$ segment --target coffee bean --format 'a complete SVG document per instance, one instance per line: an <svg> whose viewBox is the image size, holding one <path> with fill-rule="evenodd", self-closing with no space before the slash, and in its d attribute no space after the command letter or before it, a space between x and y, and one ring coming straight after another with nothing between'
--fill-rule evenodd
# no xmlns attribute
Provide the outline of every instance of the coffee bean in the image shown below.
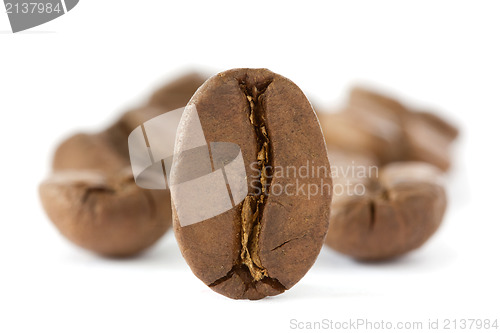
<svg viewBox="0 0 500 333"><path fill-rule="evenodd" d="M366 115L361 115L350 110L345 109L340 112L332 113L324 113L319 116L327 144L329 149L335 149L362 155L374 155L379 162L384 164L401 159L404 154L404 133L401 127L396 123L390 120L374 116L369 113Z"/></svg>
<svg viewBox="0 0 500 333"><path fill-rule="evenodd" d="M235 299L257 299L282 293L297 283L313 264L321 248L328 226L329 207L331 202L331 177L324 140L315 114L309 102L300 89L289 80L266 69L234 69L219 74L211 78L200 87L187 106L176 138L176 150L179 155L172 168L172 198L174 213L174 229L182 254L196 276L216 292ZM215 191L215 181L202 188L196 186L197 177L205 175L216 177L223 169L227 180L221 191ZM212 217L189 223L182 220L188 216L198 219L220 202L229 199L226 190L232 193L227 209ZM321 171L306 178L283 170L297 170L302 167ZM229 145L226 159L216 157L221 142L237 144L237 149ZM235 174L231 159L236 160L240 150L243 162L243 174ZM317 188L324 192L311 194L308 189ZM200 123L204 136L196 131ZM191 190L186 192L182 186L191 186ZM206 147L199 146L202 141L208 142ZM209 163L197 159L205 156ZM287 188L289 193L278 192Z"/></svg>
<svg viewBox="0 0 500 333"><path fill-rule="evenodd" d="M423 161L434 165L445 171L449 169L451 163L450 150L451 145L458 135L458 129L444 119L433 113L415 110L394 99L376 92L357 87L351 90L349 101L350 110L356 112L362 117L369 115L378 119L383 119L387 121L391 121L402 129L404 136L400 143L402 153L396 161Z"/></svg>
<svg viewBox="0 0 500 333"><path fill-rule="evenodd" d="M430 163L446 171L451 166L450 147L458 135L458 130L444 119L431 112L415 110L392 98L373 91L356 87L351 90L348 104L341 112L321 115L320 119L325 135L326 140L329 147L363 154L372 153L376 154L378 160L383 164L399 161L421 161Z"/></svg>
<svg viewBox="0 0 500 333"><path fill-rule="evenodd" d="M155 243L166 231L170 226L171 210L169 206L170 198L169 191L153 191L140 188L136 185L129 168L125 168L115 175L94 171L73 170L56 172L41 184L40 191L43 205L49 217L64 236L79 246L103 255L117 257L134 255Z"/></svg>
<svg viewBox="0 0 500 333"><path fill-rule="evenodd" d="M354 166L354 173L348 171L349 179L343 176L334 179L334 189L336 183L345 186L348 179L351 187L357 186L365 188L365 192L348 193L348 188L344 186L344 192L335 192L332 204L330 226L325 243L337 251L361 260L382 260L397 257L421 246L431 237L441 224L446 207L446 198L445 191L441 182L441 170L432 165L421 162L398 162L389 164L378 171L371 162L363 162L359 159L354 159L354 163L339 162L339 155L331 157L332 169L336 168L336 164Z"/></svg>
<svg viewBox="0 0 500 333"><path fill-rule="evenodd" d="M142 189L135 184L131 169L127 143L129 133L144 122L168 111L184 106L195 91L205 81L201 75L189 74L165 86L152 95L148 105L125 113L115 123L105 130L96 134L79 133L65 140L57 149L53 161L53 174L40 185L40 195L43 206L49 217L62 234L79 246L106 256L128 256L136 254L152 245L167 231L171 224L170 191Z"/></svg>
<svg viewBox="0 0 500 333"><path fill-rule="evenodd" d="M197 72L192 72L185 74L154 92L149 99L148 106L169 110L177 109L185 106L198 87L207 79L207 77Z"/></svg>

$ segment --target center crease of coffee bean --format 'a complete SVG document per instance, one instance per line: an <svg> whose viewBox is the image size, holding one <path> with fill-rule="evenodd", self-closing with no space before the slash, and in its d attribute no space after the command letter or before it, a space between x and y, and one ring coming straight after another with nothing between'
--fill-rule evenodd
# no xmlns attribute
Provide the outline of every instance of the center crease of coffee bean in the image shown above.
<svg viewBox="0 0 500 333"><path fill-rule="evenodd" d="M241 263L247 266L251 275L255 281L259 281L269 276L267 271L262 264L259 255L259 247L258 242L261 229L261 222L263 209L266 202L270 184L272 179L271 145L266 127L265 118L265 112L262 103L264 93L273 80L249 86L246 79L239 82L240 88L244 93L249 105L249 119L255 130L257 141L257 162L260 173L260 182L258 185L260 193L247 195L243 202L241 214L241 248L240 257Z"/></svg>

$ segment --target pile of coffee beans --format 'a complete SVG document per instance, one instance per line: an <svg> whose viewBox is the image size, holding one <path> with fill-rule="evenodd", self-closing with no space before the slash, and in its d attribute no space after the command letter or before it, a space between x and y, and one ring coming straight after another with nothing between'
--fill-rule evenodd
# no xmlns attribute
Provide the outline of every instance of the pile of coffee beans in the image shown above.
<svg viewBox="0 0 500 333"><path fill-rule="evenodd" d="M445 212L446 198L441 175L451 166L450 148L458 133L457 129L433 113L412 109L393 99L365 89L353 88L346 107L339 112L316 114L303 92L289 79L265 69L232 69L207 78L194 72L176 79L152 94L146 105L125 113L112 125L100 132L75 134L60 144L54 155L51 175L39 186L40 197L46 213L62 234L76 244L101 255L119 257L136 255L156 242L172 225L182 254L195 275L214 291L234 299L258 299L279 294L289 289L303 277L314 263L324 242L333 249L360 260L385 260L401 255L422 245L438 228ZM185 106L175 134L175 153L168 163L162 159L163 172L170 187L162 190L142 188L136 184L129 154L128 136L149 120Z"/></svg>

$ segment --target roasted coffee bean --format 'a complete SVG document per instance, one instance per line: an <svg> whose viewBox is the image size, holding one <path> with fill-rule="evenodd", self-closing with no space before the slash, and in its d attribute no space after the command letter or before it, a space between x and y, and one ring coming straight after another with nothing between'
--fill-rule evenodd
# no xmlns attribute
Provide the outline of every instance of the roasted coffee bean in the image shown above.
<svg viewBox="0 0 500 333"><path fill-rule="evenodd" d="M413 109L392 98L373 91L357 87L351 90L349 101L350 110L362 117L370 115L372 117L392 122L401 128L404 133L404 137L399 144L402 148L402 154L396 161L421 161L433 164L443 170L448 170L451 164L450 149L452 143L457 137L459 133L457 128L435 114L428 112L424 112Z"/></svg>
<svg viewBox="0 0 500 333"><path fill-rule="evenodd" d="M127 112L106 130L95 134L79 133L65 140L57 149L53 161L53 174L40 185L40 195L44 209L49 217L62 234L79 246L106 256L127 256L134 255L154 244L168 229L171 224L170 191L142 189L135 184L131 169L127 143L130 132L146 121L168 111L184 106L195 91L205 81L201 75L190 74L167 85L154 93L147 106Z"/></svg>
<svg viewBox="0 0 500 333"><path fill-rule="evenodd" d="M382 164L400 161L421 161L433 164L445 171L449 169L451 163L450 150L452 144L458 135L458 130L446 121L433 113L414 110L394 99L366 89L355 88L351 90L348 104L341 112L321 115L320 119L328 146L334 148L363 154L374 153Z"/></svg>
<svg viewBox="0 0 500 333"><path fill-rule="evenodd" d="M328 149L328 155L331 166L333 189L333 200L341 199L345 197L349 197L349 193L354 195L355 185L359 183L363 185L365 181L377 177L380 164L375 154L361 154L335 149Z"/></svg>
<svg viewBox="0 0 500 333"><path fill-rule="evenodd" d="M352 173L348 171L346 176L333 177L335 191L332 203L330 225L326 241L327 245L340 252L360 260L383 260L397 257L421 246L431 237L441 224L446 208L446 194L440 179L442 171L432 165L421 162L398 162L389 164L378 171L372 163L355 159L353 165L355 169ZM339 161L338 156L331 157L332 169L336 168L335 161ZM340 184L344 191L335 188L335 184ZM344 161L339 164L350 165ZM349 181L349 188L345 185Z"/></svg>
<svg viewBox="0 0 500 333"><path fill-rule="evenodd" d="M319 119L322 126L325 138L329 149L335 149L362 155L375 155L376 159L383 164L398 160L405 154L404 137L404 133L401 127L393 121L371 115L359 115L356 113L343 110L344 111L333 113L324 113L319 115Z"/></svg>
<svg viewBox="0 0 500 333"><path fill-rule="evenodd" d="M148 106L155 107L163 109L172 110L183 107L185 106L198 87L207 79L207 77L197 72L191 72L193 73L188 73L167 84L153 93L148 102Z"/></svg>
<svg viewBox="0 0 500 333"><path fill-rule="evenodd" d="M140 188L135 184L130 168L125 168L115 174L102 173L96 170L88 171L78 170L62 171L56 172L41 184L40 191L43 205L49 217L64 236L79 246L106 256L130 256L136 254L155 243L168 229L171 223L170 195L168 191L153 191Z"/></svg>
<svg viewBox="0 0 500 333"><path fill-rule="evenodd" d="M229 161L217 163L212 143L227 142L239 145L244 163L243 175L238 178L248 193L238 200L232 187L234 205L218 215L186 226L180 216L207 211L209 204L199 198L211 191L211 198L219 201L227 197L227 193L214 192L215 183L205 188L195 187L187 195L174 185L172 191L174 218L174 229L182 254L196 276L216 292L235 299L256 299L279 294L290 288L300 280L313 264L321 248L328 226L329 207L331 202L331 178L325 143L315 114L309 102L300 89L291 81L266 69L234 69L219 74L206 81L189 102L177 133L176 153L199 146L201 137L210 145L213 165L208 172L214 174ZM181 156L173 165L171 176L174 184L183 185L182 178L190 174L202 175L200 163L193 163L192 156ZM291 171L309 167L309 177L301 177ZM205 136L196 132L198 117ZM319 189L318 193L306 193L309 187ZM234 176L226 170L227 178L233 178L234 184ZM316 173L311 175L313 166Z"/></svg>
<svg viewBox="0 0 500 333"><path fill-rule="evenodd" d="M454 127L447 123L442 119L433 114L424 112L416 112L407 116L404 121L404 125L408 149L408 154L405 160L423 161L434 165L445 171L449 169L451 165L451 146L458 134L458 130Z"/></svg>

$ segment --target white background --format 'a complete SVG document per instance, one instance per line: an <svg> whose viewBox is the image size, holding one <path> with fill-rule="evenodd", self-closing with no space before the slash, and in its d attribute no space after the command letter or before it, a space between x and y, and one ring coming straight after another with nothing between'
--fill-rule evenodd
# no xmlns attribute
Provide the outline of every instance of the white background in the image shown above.
<svg viewBox="0 0 500 333"><path fill-rule="evenodd" d="M0 332L119 332L244 331L281 332L290 330L290 319L302 321L365 319L376 321L423 321L426 328L428 319L465 318L500 319L499 286L500 220L498 210L498 158L500 98L500 2L491 1L345 1L341 2L207 1L81 1L71 12L58 19L23 33L11 34L6 13L0 13L0 145L1 149L0 232ZM214 293L192 274L180 255L171 232L150 251L137 258L117 261L100 258L81 250L64 240L44 215L38 198L37 185L48 174L51 154L59 141L76 130L96 130L107 125L118 113L142 102L149 92L171 76L194 67L212 73L235 67L266 67L292 79L319 105L326 108L341 104L350 84L362 82L393 92L413 104L436 110L462 128L455 156L455 166L448 180L450 205L442 228L423 248L391 263L360 264L324 248L313 268L295 287L280 296L259 301L234 301Z"/></svg>

